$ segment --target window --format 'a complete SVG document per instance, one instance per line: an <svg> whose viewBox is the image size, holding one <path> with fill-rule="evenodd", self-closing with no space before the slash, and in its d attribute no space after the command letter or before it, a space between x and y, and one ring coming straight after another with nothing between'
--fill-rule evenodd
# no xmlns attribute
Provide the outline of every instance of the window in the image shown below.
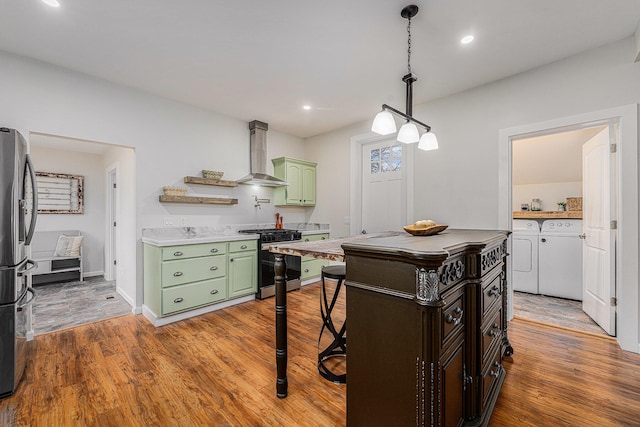
<svg viewBox="0 0 640 427"><path fill-rule="evenodd" d="M402 147L401 143L396 145L384 147L371 150L370 155L370 173L373 174L393 172L398 172L402 170Z"/></svg>

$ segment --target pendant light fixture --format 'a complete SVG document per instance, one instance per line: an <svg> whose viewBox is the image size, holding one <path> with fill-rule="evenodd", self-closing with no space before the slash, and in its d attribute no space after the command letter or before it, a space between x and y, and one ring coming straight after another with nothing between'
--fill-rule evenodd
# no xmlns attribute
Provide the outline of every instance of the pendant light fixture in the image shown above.
<svg viewBox="0 0 640 427"><path fill-rule="evenodd" d="M408 72L402 79L406 85L406 114L385 104L382 105L382 111L379 112L374 119L371 130L381 135L387 135L397 132L394 114L398 116L405 121L398 133L397 140L403 143L414 143L419 142L418 148L424 150L433 150L438 148L438 144L437 139L431 131L431 127L412 117L412 85L418 78L411 72L411 19L417 15L419 8L415 5L409 5L402 9L401 16L408 20L407 33L408 31ZM424 129L424 134L420 137L420 128Z"/></svg>

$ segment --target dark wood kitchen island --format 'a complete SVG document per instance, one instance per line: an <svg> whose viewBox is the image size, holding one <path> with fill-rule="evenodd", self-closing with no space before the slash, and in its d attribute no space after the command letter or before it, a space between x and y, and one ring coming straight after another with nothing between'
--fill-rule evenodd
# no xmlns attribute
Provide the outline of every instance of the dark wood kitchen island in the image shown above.
<svg viewBox="0 0 640 427"><path fill-rule="evenodd" d="M276 334L277 396L287 396L287 350L286 297L284 282L284 253L346 261L347 363L348 376L347 397L347 424L351 426L402 425L436 426L487 425L505 376L502 359L514 353L507 338L506 305L506 243L509 232L486 230L448 230L433 236L416 236L394 232L319 242L274 244L268 248L276 254Z"/></svg>

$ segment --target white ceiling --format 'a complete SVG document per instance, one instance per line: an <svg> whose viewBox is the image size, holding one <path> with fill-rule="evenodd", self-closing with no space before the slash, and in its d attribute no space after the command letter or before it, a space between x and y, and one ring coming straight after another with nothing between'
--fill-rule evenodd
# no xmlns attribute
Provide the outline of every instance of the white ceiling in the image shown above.
<svg viewBox="0 0 640 427"><path fill-rule="evenodd" d="M260 0L110 0L106 1L60 0L60 8L51 8L38 0L3 0L0 16L0 50L30 57L247 121L256 119L270 123L270 128L301 137L309 137L373 117L384 102L404 111L404 85L400 78L406 73L407 21L400 17L400 11L410 1L388 0L311 1L289 0L268 1ZM419 0L420 13L412 20L412 71L420 78L413 88L415 105L528 70L632 35L640 18L640 0ZM477 37L471 45L461 46L458 40L469 32ZM304 103L313 106L310 111L302 111Z"/></svg>

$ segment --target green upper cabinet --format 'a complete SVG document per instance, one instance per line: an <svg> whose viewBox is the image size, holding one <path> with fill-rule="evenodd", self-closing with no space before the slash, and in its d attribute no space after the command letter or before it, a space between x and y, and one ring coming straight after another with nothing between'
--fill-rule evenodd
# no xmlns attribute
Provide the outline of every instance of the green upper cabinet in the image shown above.
<svg viewBox="0 0 640 427"><path fill-rule="evenodd" d="M315 206L316 202L316 163L284 157L271 160L274 166L274 176L285 181L290 185L276 188L274 194L275 205L296 206Z"/></svg>

